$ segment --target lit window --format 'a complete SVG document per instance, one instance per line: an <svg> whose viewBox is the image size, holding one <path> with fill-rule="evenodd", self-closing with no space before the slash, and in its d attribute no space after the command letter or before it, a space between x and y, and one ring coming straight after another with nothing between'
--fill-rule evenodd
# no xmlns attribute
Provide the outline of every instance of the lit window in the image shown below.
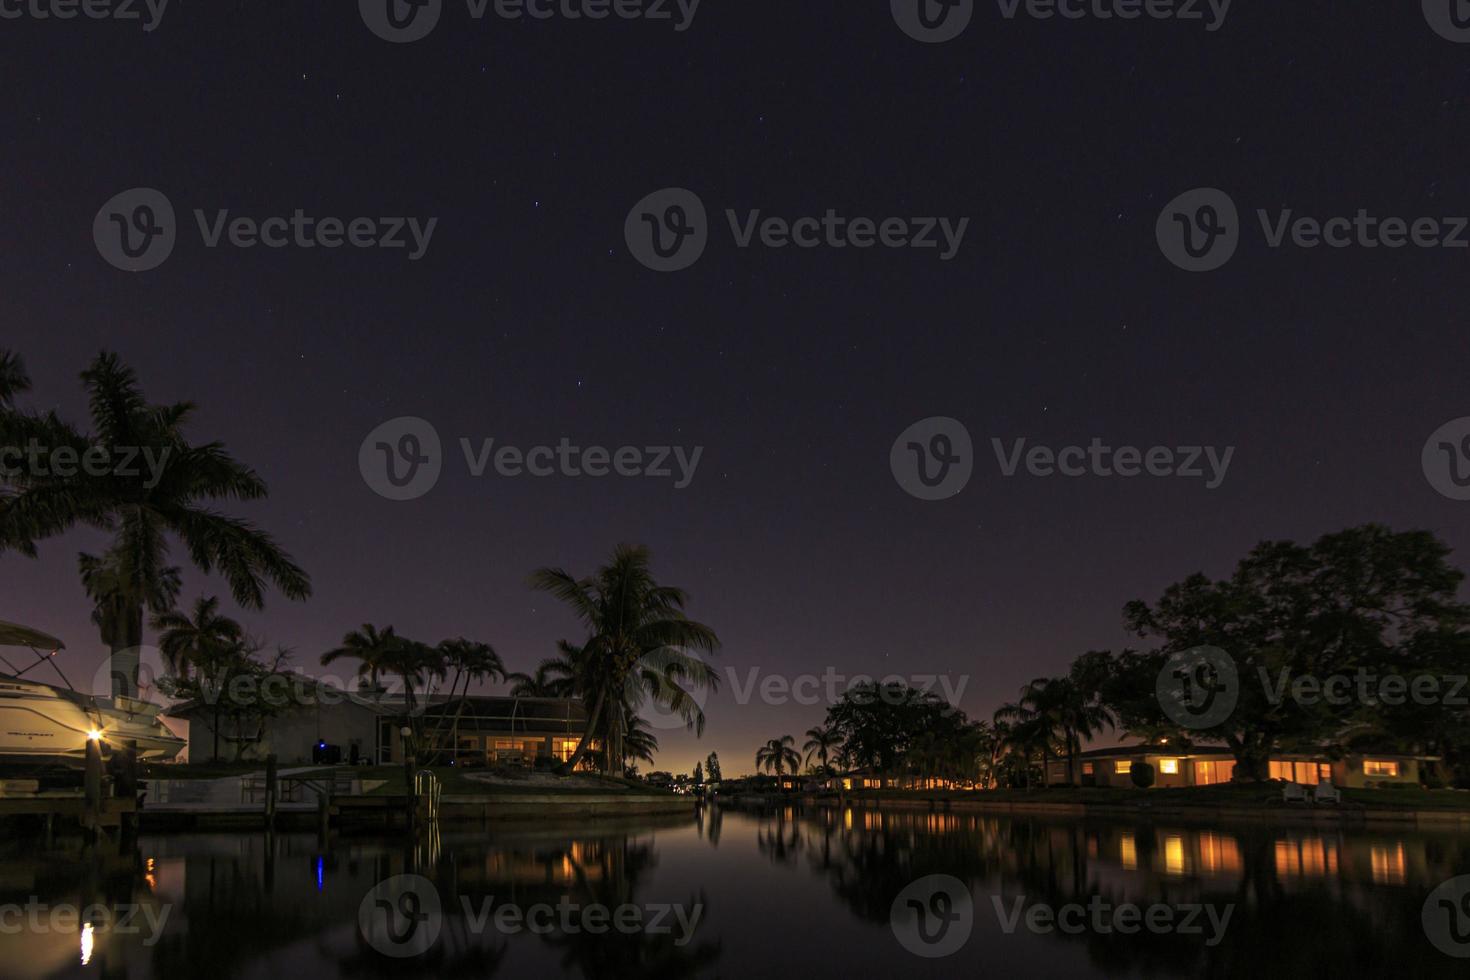
<svg viewBox="0 0 1470 980"><path fill-rule="evenodd" d="M1120 774L1127 774L1131 773L1132 765L1132 760L1120 760L1115 762L1115 773Z"/></svg>
<svg viewBox="0 0 1470 980"><path fill-rule="evenodd" d="M1378 776L1397 777L1399 773L1399 767L1397 761L1373 760L1364 760L1363 767L1364 774L1368 776Z"/></svg>
<svg viewBox="0 0 1470 980"><path fill-rule="evenodd" d="M1179 759L1160 759L1160 772L1164 774L1177 774L1179 771Z"/></svg>
<svg viewBox="0 0 1470 980"><path fill-rule="evenodd" d="M1090 762L1084 762L1082 765L1082 771L1083 775L1094 775L1094 763Z"/></svg>

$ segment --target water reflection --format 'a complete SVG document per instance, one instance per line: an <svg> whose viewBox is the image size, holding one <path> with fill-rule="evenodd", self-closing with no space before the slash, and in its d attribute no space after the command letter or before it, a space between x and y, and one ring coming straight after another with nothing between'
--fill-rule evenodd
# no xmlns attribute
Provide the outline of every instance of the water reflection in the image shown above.
<svg viewBox="0 0 1470 980"><path fill-rule="evenodd" d="M781 807L758 813L708 806L689 819L490 829L389 839L246 834L145 837L135 846L39 853L13 844L0 858L0 902L142 907L164 917L158 936L121 933L105 921L76 920L63 930L0 934L0 960L6 977L227 978L326 974L342 977L667 977L911 972L923 964L899 946L887 925L894 898L915 879L942 872L967 882L975 898L975 933L961 951L943 962L942 975L1256 977L1263 971L1328 973L1337 977L1463 976L1463 966L1430 946L1419 923L1424 897L1443 880L1470 871L1470 844L1462 834L1257 825L1200 828L1147 820L1060 820L904 810ZM1182 934L1005 931L996 915L995 899L1004 905L1207 903L1234 908L1218 946ZM358 929L359 906L377 883L409 872L431 879L445 909L440 937L426 956L408 961L386 958ZM611 908L676 903L701 911L689 935L552 928L543 934L487 928L477 909L564 903Z"/></svg>

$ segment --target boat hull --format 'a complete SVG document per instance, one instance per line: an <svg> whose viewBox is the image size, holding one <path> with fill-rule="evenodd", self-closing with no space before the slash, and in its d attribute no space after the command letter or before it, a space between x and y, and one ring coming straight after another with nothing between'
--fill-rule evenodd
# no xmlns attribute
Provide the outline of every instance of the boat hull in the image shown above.
<svg viewBox="0 0 1470 980"><path fill-rule="evenodd" d="M84 765L89 741L96 733L104 757L136 743L139 758L148 761L167 761L177 756L187 743L170 732L157 717L157 708L134 703L116 704L110 701L102 702L43 684L0 677L0 764L21 765Z"/></svg>

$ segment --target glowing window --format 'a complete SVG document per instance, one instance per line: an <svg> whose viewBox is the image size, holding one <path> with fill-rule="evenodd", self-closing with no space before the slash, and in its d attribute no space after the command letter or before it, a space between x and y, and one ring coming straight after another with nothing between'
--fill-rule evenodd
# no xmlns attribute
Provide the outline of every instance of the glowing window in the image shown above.
<svg viewBox="0 0 1470 980"><path fill-rule="evenodd" d="M1082 771L1083 775L1094 775L1094 763L1090 762L1084 762L1082 765Z"/></svg>
<svg viewBox="0 0 1470 980"><path fill-rule="evenodd" d="M1364 760L1363 767L1364 774L1370 776L1378 776L1397 777L1399 773L1399 766L1396 761L1376 760Z"/></svg>
<svg viewBox="0 0 1470 980"><path fill-rule="evenodd" d="M1164 774L1177 774L1179 771L1179 759L1160 759L1160 772Z"/></svg>
<svg viewBox="0 0 1470 980"><path fill-rule="evenodd" d="M1131 773L1132 765L1132 760L1120 760L1115 762L1115 773L1120 774L1127 774Z"/></svg>

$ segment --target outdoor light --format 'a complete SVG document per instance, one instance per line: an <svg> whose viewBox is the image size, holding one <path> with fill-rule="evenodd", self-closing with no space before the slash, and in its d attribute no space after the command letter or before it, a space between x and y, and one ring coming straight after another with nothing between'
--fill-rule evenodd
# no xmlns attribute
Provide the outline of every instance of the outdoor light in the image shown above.
<svg viewBox="0 0 1470 980"><path fill-rule="evenodd" d="M87 732L87 740L94 742L100 742L102 738L102 732L97 729L92 729Z"/></svg>

